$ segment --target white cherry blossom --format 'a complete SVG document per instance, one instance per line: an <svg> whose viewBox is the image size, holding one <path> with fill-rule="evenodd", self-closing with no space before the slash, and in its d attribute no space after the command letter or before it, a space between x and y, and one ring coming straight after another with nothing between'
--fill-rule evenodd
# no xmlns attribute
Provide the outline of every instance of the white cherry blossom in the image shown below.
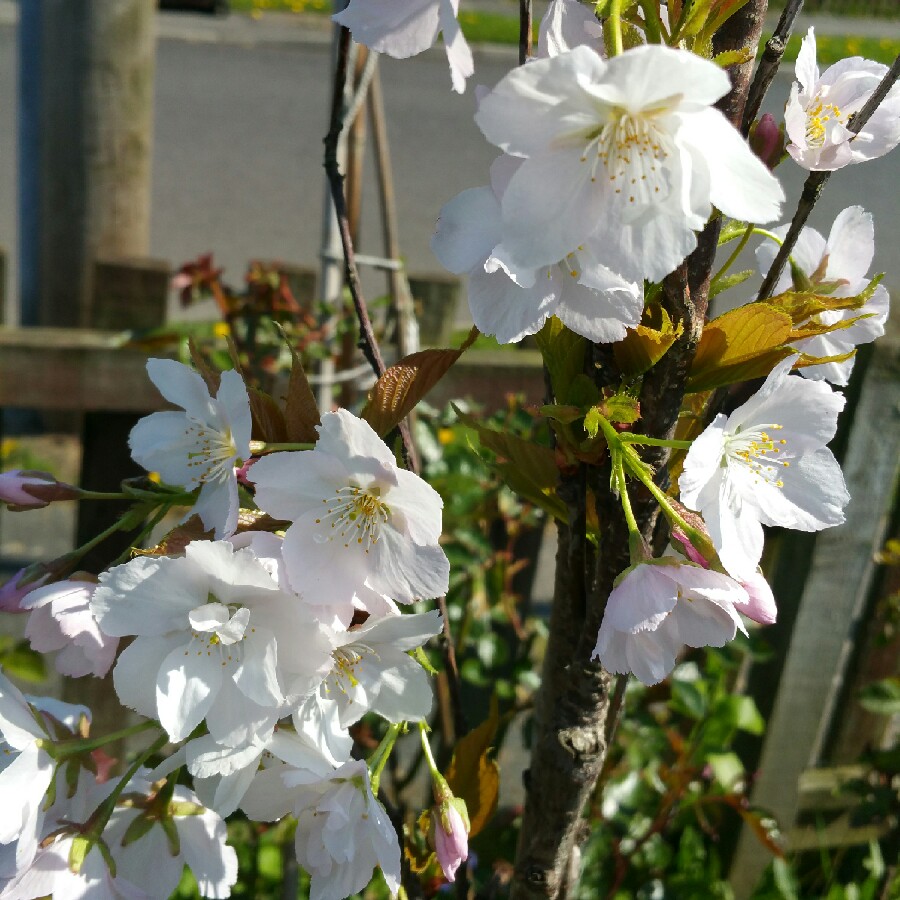
<svg viewBox="0 0 900 900"><path fill-rule="evenodd" d="M457 20L459 0L352 0L345 9L332 17L334 21L348 28L357 42L377 51L399 59L419 54L433 45L441 32L450 66L453 89L459 93L464 93L466 80L475 71L471 52Z"/></svg>
<svg viewBox="0 0 900 900"><path fill-rule="evenodd" d="M238 863L235 849L226 844L227 833L224 820L212 810L204 808L196 795L184 786L176 785L170 799L164 800L156 795L144 772L134 777L124 789L129 805L116 808L103 834L116 864L116 877L135 885L153 900L167 900L177 889L185 864L192 871L201 897L228 898L237 879ZM174 844L171 836L172 830L178 836ZM139 827L138 819L143 819L143 827Z"/></svg>
<svg viewBox="0 0 900 900"><path fill-rule="evenodd" d="M632 673L643 683L649 685L659 682L671 672L683 647L722 646L734 638L738 630L746 634L739 613L748 600L747 591L733 579L724 574L670 558L664 558L653 563L641 563L629 570L610 593L593 654L609 672L620 674Z"/></svg>
<svg viewBox="0 0 900 900"><path fill-rule="evenodd" d="M844 507L849 499L840 467L826 445L835 434L838 415L846 400L823 382L806 380L789 374L796 357L789 358L775 367L757 393L728 416L719 414L710 426L695 440L687 454L679 484L683 504L701 512L724 569L742 582L755 576L763 547L763 525L774 525L806 531L815 531L844 522Z"/></svg>
<svg viewBox="0 0 900 900"><path fill-rule="evenodd" d="M812 284L814 290L837 297L846 297L858 295L869 284L867 274L874 255L874 230L872 216L859 206L845 208L836 218L826 240L815 228L803 227L791 255L792 260ZM833 324L862 316L866 316L848 327L822 335L794 342L793 346L804 353L816 357L843 355L853 350L858 344L871 342L883 334L889 310L889 294L880 283L862 309L826 311L815 317L822 324ZM836 385L847 385L854 363L852 358L841 362L831 362L798 369L802 377L825 380ZM775 258L777 249L770 240L755 250L760 271L767 272ZM775 294L792 289L791 272L786 267L775 287ZM779 239L785 238L788 227L783 226L772 230Z"/></svg>
<svg viewBox="0 0 900 900"><path fill-rule="evenodd" d="M55 770L55 760L44 746L44 742L72 737L80 719L89 716L87 708L47 698L27 698L0 672L0 821L0 845L15 845L15 853L4 853L0 863L0 879L9 878L29 865L38 849L38 842L43 837L44 801Z"/></svg>
<svg viewBox="0 0 900 900"><path fill-rule="evenodd" d="M603 41L603 29L592 9L578 0L552 0L540 24L537 52L538 59L555 56L584 44L588 45L601 55L605 55Z"/></svg>
<svg viewBox="0 0 900 900"><path fill-rule="evenodd" d="M353 760L335 770L325 778L304 769L285 768L278 773L278 778L268 783L259 778L245 797L241 806L252 820L272 821L292 810L298 821L295 842L298 861L311 875L310 900L341 900L363 889L370 881L374 868L380 867L392 896L396 896L400 883L400 848L395 831L385 811L373 794L365 762Z"/></svg>
<svg viewBox="0 0 900 900"><path fill-rule="evenodd" d="M39 587L27 593L21 602L21 609L32 611L24 633L34 650L41 653L58 652L55 662L56 669L62 674L77 678L89 674L102 678L113 665L119 640L103 633L92 613L89 602L96 586L95 582L70 579Z"/></svg>
<svg viewBox="0 0 900 900"><path fill-rule="evenodd" d="M216 397L212 398L201 376L189 367L173 360L151 359L147 363L148 375L165 399L183 408L184 412L157 412L141 419L130 433L129 444L134 460L148 470L158 472L164 482L192 490L199 487L200 492L193 509L207 529L214 529L216 539L232 534L237 526L239 499L235 472L250 455L251 415L247 391L239 374L232 370L223 372Z"/></svg>
<svg viewBox="0 0 900 900"><path fill-rule="evenodd" d="M237 550L228 542L193 541L182 558L139 558L105 572L90 604L102 628L108 635L137 637L120 656L114 671L114 683L121 702L142 714L159 720L173 741L184 740L203 719L215 739L234 747L270 732L280 715L286 691L300 694L313 690L330 667L332 644L297 596L284 593L249 549Z"/></svg>
<svg viewBox="0 0 900 900"><path fill-rule="evenodd" d="M437 492L418 476L398 467L390 450L366 422L343 409L323 415L315 450L275 453L262 458L251 468L250 477L256 485L256 500L261 509L278 518L293 521L285 534L283 554L288 578L293 589L314 603L344 603L363 587L402 602L434 598L447 591L450 564L439 544L442 502Z"/></svg>
<svg viewBox="0 0 900 900"><path fill-rule="evenodd" d="M850 117L860 111L887 71L887 66L859 57L844 58L820 73L816 63L815 30L811 27L802 42L795 69L798 81L794 83L785 111L785 129L790 141L785 149L802 168L813 171L831 171L885 155L900 142L900 85L895 84L855 138L847 127Z"/></svg>
<svg viewBox="0 0 900 900"><path fill-rule="evenodd" d="M779 184L713 103L730 89L728 77L718 66L688 52L655 45L636 47L607 61L586 46L523 66L506 75L481 102L475 119L487 138L507 153L526 158L520 169L513 175L501 201L503 245L515 266L552 266L581 245L590 246L599 262L628 281L657 280L670 272L696 245L695 231L704 226L714 206L734 217L759 223L776 218L784 196Z"/></svg>
<svg viewBox="0 0 900 900"><path fill-rule="evenodd" d="M522 161L500 156L491 169L492 186L466 190L445 205L441 211L432 245L434 253L446 268L457 274L468 273L468 299L475 325L484 333L495 335L500 343L514 342L539 330L549 316L555 315L570 329L596 342L609 343L625 338L627 328L639 325L643 308L643 286L627 281L598 262L590 247L580 246L554 264L540 268L516 267L502 245L503 230L501 204L504 186Z"/></svg>
<svg viewBox="0 0 900 900"><path fill-rule="evenodd" d="M364 624L335 635L334 663L320 690L320 695L335 700L340 712L340 725L345 728L354 723L367 711L372 711L392 722L423 720L430 712L433 700L430 678L421 665L407 654L441 632L441 616L436 610L424 613L378 618L370 617Z"/></svg>

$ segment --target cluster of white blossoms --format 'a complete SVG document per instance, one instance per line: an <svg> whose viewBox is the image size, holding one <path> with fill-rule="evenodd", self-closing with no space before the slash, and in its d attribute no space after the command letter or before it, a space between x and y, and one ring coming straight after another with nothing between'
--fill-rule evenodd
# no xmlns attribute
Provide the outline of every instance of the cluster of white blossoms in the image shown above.
<svg viewBox="0 0 900 900"><path fill-rule="evenodd" d="M553 0L541 25L538 54L481 95L475 119L485 136L505 154L492 165L489 186L466 190L443 207L431 247L448 270L467 275L469 303L476 326L505 344L535 333L554 314L572 331L600 344L617 342L642 321L645 282L659 282L689 255L714 209L756 227L778 217L784 196L778 181L714 105L731 87L722 68L685 50L645 43L607 59L592 10L576 0ZM683 555L641 562L622 574L610 598L594 653L607 669L653 683L669 675L683 646L722 646L743 629L741 614L762 623L775 621L774 598L759 569L765 524L811 531L840 524L848 498L840 468L828 448L844 398L824 383L847 384L855 346L881 335L888 310L888 293L879 285L861 309L826 311L813 316L814 324L836 330L795 342L797 352L828 360L789 377L796 356L776 367L757 394L727 417L720 414L690 447L679 483L681 503L702 515L703 538L714 558L707 559L685 538ZM785 115L790 155L807 169L831 169L881 155L900 142L900 88L894 88L857 136L845 127L870 97L886 68L855 57L818 74L811 31L797 62L797 79ZM838 216L828 240L805 228L791 258L793 271L806 277L802 289L836 297L856 297L867 285L874 244L871 216L854 206ZM764 274L775 257L774 242L756 252ZM790 267L776 286L779 292L791 289ZM763 233L780 244L787 226Z"/></svg>
<svg viewBox="0 0 900 900"><path fill-rule="evenodd" d="M169 897L187 863L206 897L227 897L238 873L234 851L226 845L223 819L241 807L252 818L271 822L290 813L298 818L297 856L311 874L313 899L342 898L363 889L379 866L393 895L399 887L401 853L396 832L373 793L366 764L352 759L349 727L371 712L392 723L424 721L432 709L432 690L427 672L411 654L442 630L438 612L401 614L397 604L438 597L448 590L449 563L439 545L442 501L419 477L398 467L392 453L366 422L343 409L323 415L315 449L271 453L246 467L259 509L277 518L284 533L248 530L238 533L238 469L250 459L250 404L239 374L225 371L215 399L197 374L180 363L151 359L147 371L168 400L185 410L152 414L139 422L129 439L135 458L196 495L194 511L217 540L192 539L178 555L142 555L102 573L98 582L70 580L37 587L20 601L31 614L26 633L41 652L61 650L59 670L71 675L105 674L113 664L114 687L123 704L161 727L161 742L177 748L156 770L129 772L126 782L97 780L88 754L74 756L63 749L77 737L73 713L24 697L0 675L0 727L5 753L0 759L4 804L0 833L0 899L54 896ZM194 777L196 794L169 785L165 776L183 764Z"/></svg>
<svg viewBox="0 0 900 900"><path fill-rule="evenodd" d="M429 715L433 696L420 648L443 628L438 612L402 613L399 605L440 597L448 590L449 563L440 545L442 502L430 485L398 465L393 453L366 422L344 409L323 414L312 448L286 450L253 443L249 394L238 372L222 372L213 396L202 376L172 360L149 360L148 375L176 410L151 414L129 436L133 458L164 482L158 494L134 488L139 503L160 495L162 506L189 505L207 533L170 552L147 551L98 575L21 572L0 593L0 608L30 615L25 634L39 652L57 652L58 671L73 677L110 672L120 700L157 736L121 776L111 777L102 739L88 736L90 711L46 698L27 698L0 672L0 898L168 898L189 866L204 897L227 898L237 878L237 857L226 841L225 818L238 810L261 822L296 817L296 857L311 876L311 900L339 900L363 889L379 869L392 895L400 891L401 853L398 836L376 794L379 769L353 757L350 730L367 713L385 719L389 736ZM536 332L551 315L594 343L618 342L643 321L645 283L658 283L683 263L714 213L742 220L749 232L779 217L784 194L779 183L715 105L731 88L723 68L682 48L647 42L607 57L592 3L552 0L540 29L538 55L480 95L475 123L502 154L490 169L490 185L467 190L443 207L432 248L449 270L466 275L475 325L506 343ZM813 531L841 524L849 498L839 466L828 448L845 399L828 384L846 384L854 346L883 332L889 297L879 286L860 309L819 312L815 324L836 329L798 341L795 350L824 361L795 375L796 354L778 363L755 394L728 415L718 414L687 450L677 487L683 517L652 481L644 481L669 515L675 549L658 559L635 558L611 591L593 655L609 670L653 684L670 674L683 647L722 646L752 621L775 621L775 599L759 568L765 525ZM785 117L789 154L806 169L828 170L880 156L900 142L900 88L895 88L857 136L848 127L884 75L884 67L855 57L818 74L812 32L803 44ZM442 34L456 91L462 92L474 64L457 20L458 0L353 0L334 18L371 48L402 58L424 51ZM842 211L827 238L806 228L777 290L812 288L819 296L854 297L865 288L874 245L872 218L857 206ZM430 762L436 787L433 845L449 879L468 853L465 809ZM39 471L0 474L0 499L15 510L85 494ZM619 434L605 419L607 444L628 519L626 474L650 479L633 445L673 442ZM193 778L193 791L179 785L174 774L184 766ZM764 270L776 255L769 243L757 251ZM762 232L779 244L787 229Z"/></svg>

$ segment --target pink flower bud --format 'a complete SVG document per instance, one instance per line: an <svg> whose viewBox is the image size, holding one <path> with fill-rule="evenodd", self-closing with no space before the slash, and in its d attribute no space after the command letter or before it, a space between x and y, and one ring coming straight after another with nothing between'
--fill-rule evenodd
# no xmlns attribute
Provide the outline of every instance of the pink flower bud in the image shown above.
<svg viewBox="0 0 900 900"><path fill-rule="evenodd" d="M76 487L57 481L54 476L46 472L25 470L14 470L0 474L0 501L5 502L9 509L18 511L45 507L54 500L75 499L80 495Z"/></svg>
<svg viewBox="0 0 900 900"><path fill-rule="evenodd" d="M677 527L673 527L671 533L672 538L680 542L684 550L686 556L693 562L707 569L711 567L708 561L693 545L685 533Z"/></svg>
<svg viewBox="0 0 900 900"><path fill-rule="evenodd" d="M784 154L784 148L785 144L783 131L771 114L766 113L750 128L749 141L752 150L769 169L773 169L781 160Z"/></svg>
<svg viewBox="0 0 900 900"><path fill-rule="evenodd" d="M458 807L463 802L455 798L441 802L432 812L434 832L434 843L439 864L448 881L454 881L458 868L468 856L468 827Z"/></svg>
<svg viewBox="0 0 900 900"><path fill-rule="evenodd" d="M775 623L777 616L777 609L775 599L770 586L761 572L757 572L747 580L741 583L749 595L749 603L738 607L741 613L756 622L766 625Z"/></svg>

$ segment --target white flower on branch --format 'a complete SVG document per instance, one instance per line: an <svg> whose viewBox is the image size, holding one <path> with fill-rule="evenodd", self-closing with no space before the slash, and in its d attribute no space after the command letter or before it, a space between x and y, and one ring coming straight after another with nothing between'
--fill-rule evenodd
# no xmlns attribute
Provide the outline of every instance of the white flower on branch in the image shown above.
<svg viewBox="0 0 900 900"><path fill-rule="evenodd" d="M693 443L686 456L679 484L683 504L701 512L724 569L743 582L755 577L763 546L763 525L779 526L813 532L844 522L844 508L849 499L840 467L826 445L836 433L837 417L846 400L823 382L806 380L789 374L796 357L790 357L774 368L759 391L727 417L721 413Z"/></svg>
<svg viewBox="0 0 900 900"><path fill-rule="evenodd" d="M295 842L298 861L311 875L310 900L341 900L361 890L369 883L374 867L380 867L392 896L396 896L400 885L400 848L396 833L384 809L373 794L365 762L355 760L347 763L324 778L308 770L288 768L273 771L274 778L257 780L245 796L242 807L252 820L272 821L292 810L298 821Z"/></svg>
<svg viewBox="0 0 900 900"><path fill-rule="evenodd" d="M217 539L234 533L238 520L239 502L236 471L250 455L251 413L246 388L239 374L232 370L223 372L216 397L212 398L201 376L189 367L173 360L151 359L147 363L148 375L165 399L183 408L184 412L157 412L141 419L130 433L129 444L134 460L148 470L158 472L164 482L192 490L199 487L200 492L193 509L207 529L214 529Z"/></svg>
<svg viewBox="0 0 900 900"><path fill-rule="evenodd" d="M138 636L120 656L114 671L114 683L121 702L142 714L159 720L173 741L184 740L204 719L215 740L233 747L270 733L280 715L286 692L313 691L330 667L332 644L298 597L283 592L250 550L236 550L229 542L190 542L183 558L139 558L105 572L91 602L101 627L107 634Z"/></svg>
<svg viewBox="0 0 900 900"><path fill-rule="evenodd" d="M55 662L57 671L72 678L90 674L99 677L106 675L114 661L119 638L108 636L101 630L91 610L89 602L97 583L70 579L39 587L27 593L21 602L21 609L32 611L24 633L34 650L41 653L59 652Z"/></svg>
<svg viewBox="0 0 900 900"><path fill-rule="evenodd" d="M506 183L523 161L505 155L497 159L491 169L492 186L465 190L442 208L431 247L443 265L456 274L468 273L468 299L474 322L482 332L496 336L500 343L514 342L539 330L549 316L555 315L570 329L596 342L609 343L625 338L627 327L637 327L644 307L642 286L625 280L598 262L589 247L582 246L554 264L539 268L515 267L502 245L501 201Z"/></svg>
<svg viewBox="0 0 900 900"><path fill-rule="evenodd" d="M274 453L255 463L249 475L256 485L256 500L260 508L275 517L293 521L284 538L283 556L290 585L314 604L343 603L361 589L368 589L402 602L434 598L447 592L450 565L440 545L442 498L419 476L398 467L390 450L366 422L343 409L323 415L315 450Z"/></svg>
<svg viewBox="0 0 900 900"><path fill-rule="evenodd" d="M227 835L225 823L219 815L203 806L195 794L185 787L177 785L169 796L158 791L158 785L151 785L143 771L128 783L122 798L128 805L116 808L103 835L116 862L116 875L135 885L153 900L167 900L177 889L185 864L191 870L202 897L228 898L237 879L238 862L235 850L226 844Z"/></svg>
<svg viewBox="0 0 900 900"><path fill-rule="evenodd" d="M714 205L732 217L765 223L777 217L784 195L779 184L713 103L729 90L728 77L719 67L690 53L655 45L633 48L607 62L586 46L511 71L481 102L475 119L488 139L509 154L526 158L504 192L501 204L504 247L515 265L530 267L553 265L581 246L589 246L599 262L629 281L658 280L673 270L696 245L695 231L704 227Z"/></svg>
<svg viewBox="0 0 900 900"><path fill-rule="evenodd" d="M872 216L859 206L845 208L836 218L826 240L815 228L803 227L791 255L792 260L811 284L812 290L836 297L848 297L858 295L868 284L867 272L874 256L874 230ZM863 308L822 312L815 317L819 323L831 325L866 316L848 327L795 342L793 346L804 353L815 357L836 356L850 352L859 344L871 342L883 334L889 310L889 295L884 286L879 284ZM847 385L855 360L851 358L842 362L831 362L799 369L802 377L825 380L836 385ZM763 274L771 267L777 252L773 242L768 241L755 250L759 266ZM790 270L785 268L773 292L779 293L793 289ZM782 240L787 233L787 225L772 231Z"/></svg>
<svg viewBox="0 0 900 900"><path fill-rule="evenodd" d="M576 0L552 0L540 24L537 58L545 58L558 55L581 45L588 45L604 56L603 29L594 12L586 5Z"/></svg>
<svg viewBox="0 0 900 900"><path fill-rule="evenodd" d="M457 20L459 0L351 0L347 8L332 17L334 21L350 30L355 41L372 49L400 59L419 54L433 45L441 32L450 66L453 89L459 93L464 93L466 80L475 71L471 52Z"/></svg>
<svg viewBox="0 0 900 900"><path fill-rule="evenodd" d="M859 57L844 58L820 74L816 62L815 30L811 27L802 42L795 69L798 81L794 83L785 111L785 128L790 141L785 149L802 168L813 171L831 171L882 156L900 143L900 84L895 85L855 137L847 126L851 117L860 111L887 72L887 66Z"/></svg>
<svg viewBox="0 0 900 900"><path fill-rule="evenodd" d="M723 574L669 558L664 558L653 563L641 563L628 570L610 593L593 654L609 672L620 674L634 674L643 684L652 685L667 677L683 647L723 646L734 638L738 630L746 634L739 612L748 601L747 591L733 579Z"/></svg>
<svg viewBox="0 0 900 900"><path fill-rule="evenodd" d="M31 703L0 671L0 824L0 846L0 865L0 880L11 878L30 864L41 840L45 808L44 800L53 778L56 763L44 745L56 739L72 738L80 719L89 716L87 709L48 698L31 698Z"/></svg>
<svg viewBox="0 0 900 900"><path fill-rule="evenodd" d="M340 726L347 727L360 719L365 712L372 711L392 722L423 720L430 713L433 701L431 683L425 669L407 654L441 632L441 616L436 610L424 613L368 619L365 623L335 635L334 663L320 690L320 695L335 701L340 712Z"/></svg>

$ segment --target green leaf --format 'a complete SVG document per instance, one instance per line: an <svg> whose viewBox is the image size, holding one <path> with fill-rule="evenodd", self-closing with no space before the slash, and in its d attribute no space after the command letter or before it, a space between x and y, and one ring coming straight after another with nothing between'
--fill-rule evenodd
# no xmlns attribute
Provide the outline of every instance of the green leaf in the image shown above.
<svg viewBox="0 0 900 900"><path fill-rule="evenodd" d="M777 363L794 352L786 343L790 340L792 321L788 314L763 303L752 303L727 312L713 320L704 328L692 366L687 388L691 392L709 390L724 385L767 375Z"/></svg>
<svg viewBox="0 0 900 900"><path fill-rule="evenodd" d="M900 678L894 677L881 680L868 685L860 691L859 696L860 703L867 711L879 715L890 716L900 713Z"/></svg>
<svg viewBox="0 0 900 900"><path fill-rule="evenodd" d="M454 406L458 419L476 432L481 445L502 458L491 464L511 489L525 499L530 501L562 521L566 520L567 512L565 506L556 495L559 478L559 473L554 452L550 449L505 432L494 431L481 424L478 420Z"/></svg>
<svg viewBox="0 0 900 900"><path fill-rule="evenodd" d="M637 399L627 394L619 393L604 399L598 406L600 412L611 422L623 424L632 424L640 418L640 405Z"/></svg>
<svg viewBox="0 0 900 900"><path fill-rule="evenodd" d="M701 682L677 680L672 681L672 693L671 706L680 713L694 719L701 719L705 716L707 709L707 701Z"/></svg>
<svg viewBox="0 0 900 900"><path fill-rule="evenodd" d="M718 245L720 246L733 240L743 237L748 227L748 223L737 220L730 219L721 228L718 240Z"/></svg>
<svg viewBox="0 0 900 900"><path fill-rule="evenodd" d="M753 48L747 47L726 51L716 54L713 58L713 62L723 69L735 65L739 65L754 59L755 55Z"/></svg>
<svg viewBox="0 0 900 900"><path fill-rule="evenodd" d="M636 329L628 329L626 337L612 346L616 363L625 376L632 377L642 374L656 364L683 332L682 324L674 325L667 311L657 303L651 303L646 307L641 322Z"/></svg>
<svg viewBox="0 0 900 900"><path fill-rule="evenodd" d="M557 403L569 404L569 391L575 377L583 373L585 354L587 343L585 339L566 328L558 318L554 316L549 318L543 327L535 335L535 340L541 352L549 373L554 396Z"/></svg>
<svg viewBox="0 0 900 900"><path fill-rule="evenodd" d="M478 336L478 330L474 326L468 337L459 349L426 349L409 355L387 369L373 387L361 415L380 436L384 436L410 413L416 405L440 380Z"/></svg>
<svg viewBox="0 0 900 900"><path fill-rule="evenodd" d="M743 778L745 770L740 758L732 752L707 754L706 760L712 771L715 779L725 790L734 790L738 782Z"/></svg>
<svg viewBox="0 0 900 900"><path fill-rule="evenodd" d="M7 674L23 680L36 683L45 681L47 677L46 661L44 656L31 649L27 641L23 640L17 643L11 649L0 651L0 663Z"/></svg>
<svg viewBox="0 0 900 900"><path fill-rule="evenodd" d="M754 270L742 270L742 271L725 275L715 280L710 287L709 298L711 299L726 290L741 284L754 274Z"/></svg>
<svg viewBox="0 0 900 900"><path fill-rule="evenodd" d="M599 430L601 417L600 410L596 407L592 407L585 416L584 421L584 428L588 435L591 439L595 438Z"/></svg>

